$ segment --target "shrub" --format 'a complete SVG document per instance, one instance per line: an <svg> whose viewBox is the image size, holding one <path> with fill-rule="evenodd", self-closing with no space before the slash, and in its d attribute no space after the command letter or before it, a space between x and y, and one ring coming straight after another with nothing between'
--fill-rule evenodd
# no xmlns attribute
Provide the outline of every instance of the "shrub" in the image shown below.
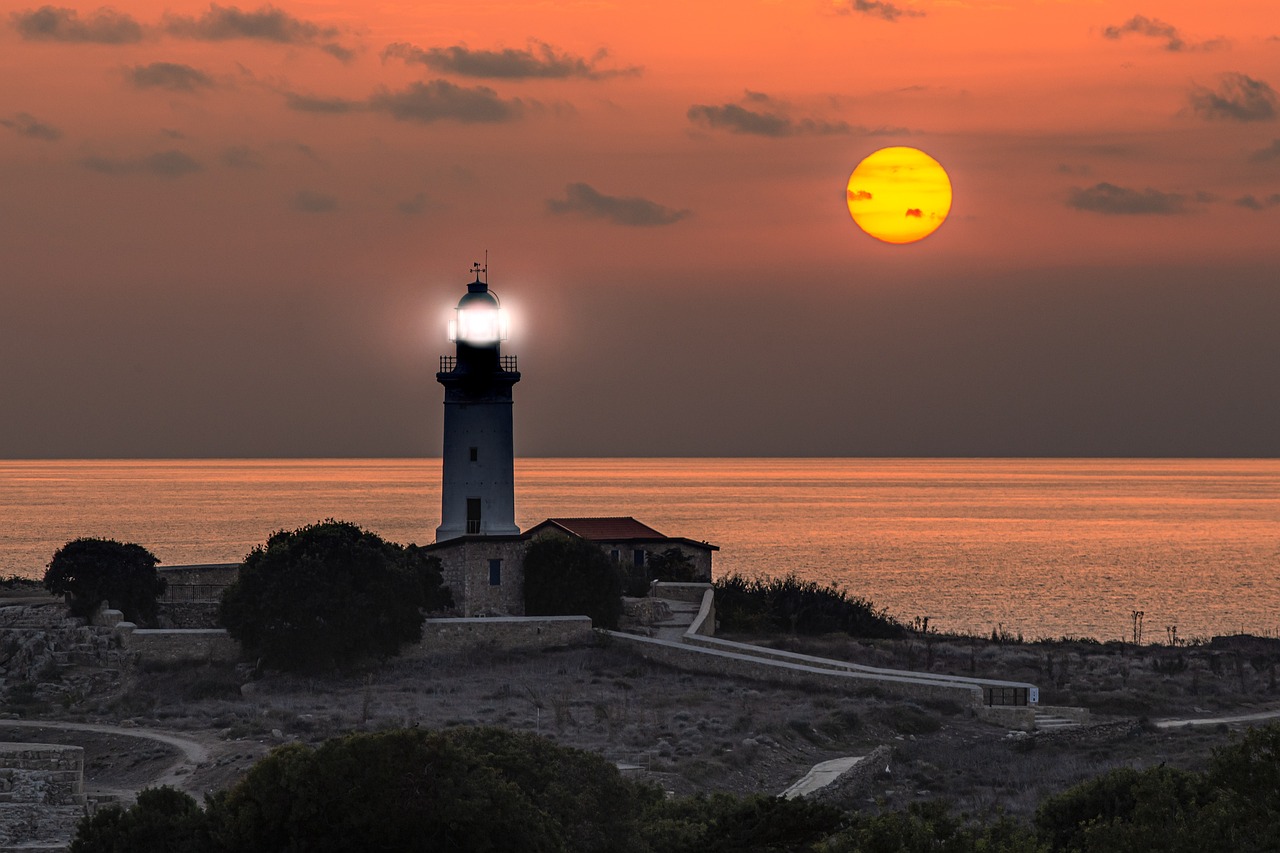
<svg viewBox="0 0 1280 853"><path fill-rule="evenodd" d="M102 601L108 601L112 607L121 610L127 620L147 624L154 622L157 611L157 599L166 589L166 581L158 576L156 569L158 559L146 549L136 544L123 544L113 540L90 538L80 538L69 542L55 553L44 574L43 585L53 594L69 594L69 608L72 615L88 618Z"/></svg>
<svg viewBox="0 0 1280 853"><path fill-rule="evenodd" d="M135 805L126 809L116 805L105 806L78 821L76 836L69 848L69 853L115 853L122 850L131 853L205 853L216 849L210 837L208 816L189 795L167 786L140 791Z"/></svg>
<svg viewBox="0 0 1280 853"><path fill-rule="evenodd" d="M223 592L221 619L231 635L240 642L247 655L279 669L312 670L351 663L371 655L386 656L396 654L402 644L419 641L424 611L449 606L452 598L442 584L439 561L416 546L390 543L356 525L331 519L292 531L274 533L265 545L256 547L243 561L237 579Z"/></svg>
<svg viewBox="0 0 1280 853"><path fill-rule="evenodd" d="M526 615L588 615L597 627L616 628L622 612L622 578L619 568L593 543L576 537L560 536L547 536L531 543L524 557L524 602Z"/></svg>
<svg viewBox="0 0 1280 853"><path fill-rule="evenodd" d="M882 609L878 610L867 600L855 597L833 586L822 586L812 581L802 581L794 575L778 578L748 580L736 574L715 581L717 617L723 630L761 633L782 631L804 634L841 632L857 637L880 638L898 638L906 635L906 629Z"/></svg>

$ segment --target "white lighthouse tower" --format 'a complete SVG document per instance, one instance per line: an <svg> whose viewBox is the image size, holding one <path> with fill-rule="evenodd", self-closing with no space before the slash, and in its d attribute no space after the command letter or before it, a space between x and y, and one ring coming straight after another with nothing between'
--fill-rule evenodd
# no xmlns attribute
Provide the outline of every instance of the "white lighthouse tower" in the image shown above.
<svg viewBox="0 0 1280 853"><path fill-rule="evenodd" d="M487 286L487 269L474 264L475 279L457 305L455 319L449 323L449 339L457 344L455 356L442 356L437 379L445 388L445 401L441 523L436 532L437 543L467 535L508 535L521 533L514 520L513 385L520 380L515 356L501 356L500 343L507 338L507 322L497 297Z"/></svg>

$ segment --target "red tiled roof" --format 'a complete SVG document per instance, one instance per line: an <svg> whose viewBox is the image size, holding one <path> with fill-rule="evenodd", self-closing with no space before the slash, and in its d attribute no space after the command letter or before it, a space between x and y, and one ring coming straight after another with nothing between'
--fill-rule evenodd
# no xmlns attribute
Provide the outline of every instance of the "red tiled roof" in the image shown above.
<svg viewBox="0 0 1280 853"><path fill-rule="evenodd" d="M631 517L584 517L580 518L549 518L542 524L554 524L583 539L594 541L612 541L632 539L665 538L663 534Z"/></svg>

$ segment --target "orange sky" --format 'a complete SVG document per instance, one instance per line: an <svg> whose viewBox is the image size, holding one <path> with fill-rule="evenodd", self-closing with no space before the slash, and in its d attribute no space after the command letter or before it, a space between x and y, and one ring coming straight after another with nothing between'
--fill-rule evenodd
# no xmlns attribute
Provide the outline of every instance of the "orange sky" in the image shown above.
<svg viewBox="0 0 1280 853"><path fill-rule="evenodd" d="M19 416L0 426L0 456L279 455L433 455L439 451L433 357L443 350L442 310L460 294L469 264L490 249L493 285L518 312L514 341L529 380L518 389L520 451L533 454L1275 454L1276 383L1280 352L1262 318L1275 315L1280 263L1280 14L1270 0L1156 3L892 1L656 2L282 3L276 6L132 2L105 13L97 4L0 4L0 365L0 393ZM852 167L887 145L918 146L950 172L956 196L948 222L920 245L880 245L850 223L843 192Z"/></svg>

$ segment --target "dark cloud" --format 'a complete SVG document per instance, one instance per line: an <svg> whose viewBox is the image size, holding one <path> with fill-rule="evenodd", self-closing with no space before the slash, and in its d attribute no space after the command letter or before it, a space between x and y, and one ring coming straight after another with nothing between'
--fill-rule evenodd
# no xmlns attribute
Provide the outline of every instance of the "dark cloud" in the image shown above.
<svg viewBox="0 0 1280 853"><path fill-rule="evenodd" d="M286 104L290 109L305 112L339 114L354 112L366 109L366 105L362 102L339 98L329 98L308 96L285 92Z"/></svg>
<svg viewBox="0 0 1280 853"><path fill-rule="evenodd" d="M395 207L398 212L407 215L416 215L426 212L428 205L428 200L426 194L420 192L413 197L396 203Z"/></svg>
<svg viewBox="0 0 1280 853"><path fill-rule="evenodd" d="M598 80L624 76L636 76L642 73L641 67L600 68L599 64L610 56L605 49L588 58L563 52L546 43L532 40L528 49L472 50L462 45L423 49L407 43L392 43L382 53L383 59L396 58L408 63L422 64L438 72L478 78L499 79L570 78Z"/></svg>
<svg viewBox="0 0 1280 853"><path fill-rule="evenodd" d="M1268 83L1237 72L1229 72L1221 76L1218 88L1214 90L1197 86L1189 94L1192 110L1201 117L1212 120L1221 119L1245 122L1273 120L1277 114L1277 94Z"/></svg>
<svg viewBox="0 0 1280 853"><path fill-rule="evenodd" d="M294 210L307 213L324 213L336 211L338 207L337 198L331 195L321 193L306 189L302 189L292 199L292 206Z"/></svg>
<svg viewBox="0 0 1280 853"><path fill-rule="evenodd" d="M880 18L887 21L894 22L903 17L923 17L925 12L917 10L903 8L886 0L851 0L848 6L842 6L839 10L840 14L858 13Z"/></svg>
<svg viewBox="0 0 1280 853"><path fill-rule="evenodd" d="M1280 139L1274 139L1270 146L1264 148L1253 152L1249 156L1249 160L1256 163L1280 161Z"/></svg>
<svg viewBox="0 0 1280 853"><path fill-rule="evenodd" d="M733 133L774 137L785 137L803 135L827 135L852 133L854 129L844 121L831 123L811 118L794 120L780 113L751 110L736 104L718 105L692 105L686 113L690 121L715 129L726 130Z"/></svg>
<svg viewBox="0 0 1280 853"><path fill-rule="evenodd" d="M170 150L151 154L140 159L118 159L90 157L83 160L82 165L93 171L108 175L148 174L164 178L176 178L199 171L203 168L198 162L183 152L176 150Z"/></svg>
<svg viewBox="0 0 1280 853"><path fill-rule="evenodd" d="M1240 198L1236 199L1233 203L1237 206L1256 211L1258 211L1270 208L1280 206L1280 193L1275 193L1260 199L1251 194L1246 195Z"/></svg>
<svg viewBox="0 0 1280 853"><path fill-rule="evenodd" d="M194 92L215 86L214 81L210 76L192 66L167 62L157 62L142 66L136 66L126 69L126 78L131 85L138 89L156 88L181 92Z"/></svg>
<svg viewBox="0 0 1280 853"><path fill-rule="evenodd" d="M320 50L328 54L345 63L352 61L356 55L355 51L337 43L328 43L320 45Z"/></svg>
<svg viewBox="0 0 1280 853"><path fill-rule="evenodd" d="M223 165L233 168L242 169L258 169L262 167L262 163L257 153L246 146L232 146L223 151L220 159Z"/></svg>
<svg viewBox="0 0 1280 853"><path fill-rule="evenodd" d="M7 128L24 137L46 141L56 141L63 136L62 131L55 127L40 121L30 114L23 112L6 119L0 119L0 125Z"/></svg>
<svg viewBox="0 0 1280 853"><path fill-rule="evenodd" d="M871 192L864 190L859 190L855 191L848 191L847 195L850 200L861 201L866 200L870 200L874 197Z"/></svg>
<svg viewBox="0 0 1280 853"><path fill-rule="evenodd" d="M1161 20L1147 17L1143 15L1135 15L1119 26L1109 26L1102 31L1105 38L1116 40L1127 34L1134 33L1153 38L1163 39L1166 43L1165 48L1171 51L1180 51L1186 48L1186 42L1179 33L1176 27Z"/></svg>
<svg viewBox="0 0 1280 853"><path fill-rule="evenodd" d="M921 209L913 208L906 210L904 216L907 217L918 218L922 218L923 214Z"/></svg>
<svg viewBox="0 0 1280 853"><path fill-rule="evenodd" d="M519 99L504 100L493 90L484 86L461 87L444 80L434 80L427 83L416 82L397 92L384 90L370 97L367 104L370 109L387 113L398 120L428 123L448 119L466 123L515 121L524 113L524 103Z"/></svg>
<svg viewBox="0 0 1280 853"><path fill-rule="evenodd" d="M1088 188L1072 190L1067 202L1067 206L1080 210L1111 215L1175 215L1188 213L1187 197L1181 194L1164 192L1149 188L1138 190L1118 186L1110 183L1102 182Z"/></svg>
<svg viewBox="0 0 1280 853"><path fill-rule="evenodd" d="M265 5L253 11L244 11L234 6L227 7L211 4L210 9L199 17L169 15L164 19L163 29L175 37L206 41L222 41L238 39L263 41L283 44L315 46L344 61L348 61L353 55L351 51L332 41L341 32L337 27L324 26L296 17L285 11L270 5Z"/></svg>
<svg viewBox="0 0 1280 853"><path fill-rule="evenodd" d="M692 212L684 209L673 209L640 197L621 197L604 195L585 183L572 183L566 186L566 196L565 200L547 199L547 209L555 215L574 214L591 219L598 219L625 226L642 227L670 225L688 217Z"/></svg>
<svg viewBox="0 0 1280 853"><path fill-rule="evenodd" d="M74 43L122 44L140 42L144 36L143 27L131 16L103 7L82 20L76 10L47 5L34 10L15 12L10 15L11 24L23 39L34 41L50 41Z"/></svg>

